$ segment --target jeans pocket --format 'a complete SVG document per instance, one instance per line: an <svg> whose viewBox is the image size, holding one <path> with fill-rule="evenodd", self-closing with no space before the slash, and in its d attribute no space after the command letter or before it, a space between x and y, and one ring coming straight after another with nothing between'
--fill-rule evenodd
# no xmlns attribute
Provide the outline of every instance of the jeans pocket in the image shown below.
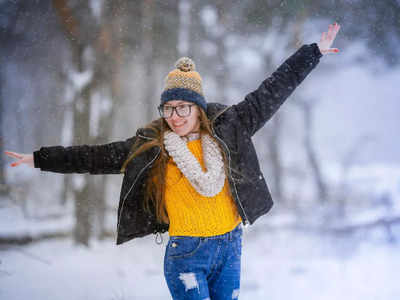
<svg viewBox="0 0 400 300"><path fill-rule="evenodd" d="M193 256L201 246L201 239L198 237L170 237L170 239L167 246L167 254L168 258L181 258Z"/></svg>

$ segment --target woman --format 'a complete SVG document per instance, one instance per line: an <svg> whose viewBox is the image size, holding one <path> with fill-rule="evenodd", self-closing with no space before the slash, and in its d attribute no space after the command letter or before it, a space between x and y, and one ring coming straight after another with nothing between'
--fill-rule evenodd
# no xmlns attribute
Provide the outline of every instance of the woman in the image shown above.
<svg viewBox="0 0 400 300"><path fill-rule="evenodd" d="M338 52L336 48L330 48L340 27L337 23L330 25L327 33L323 33L320 42L303 46L284 63L254 91L248 94L242 102L232 106L206 102L202 90L201 78L192 60L184 57L177 61L176 68L167 75L165 89L161 96L159 110L161 118L138 130L135 136L123 141L103 145L62 147L43 147L33 154L5 153L17 159L11 166L26 164L48 171L64 173L82 173L101 174L124 173L118 211L117 244L152 233L170 232L164 260L164 274L173 299L235 299L239 296L242 224L253 224L258 217L267 213L273 204L261 171L251 138L272 116L286 99L318 63L322 54Z"/></svg>

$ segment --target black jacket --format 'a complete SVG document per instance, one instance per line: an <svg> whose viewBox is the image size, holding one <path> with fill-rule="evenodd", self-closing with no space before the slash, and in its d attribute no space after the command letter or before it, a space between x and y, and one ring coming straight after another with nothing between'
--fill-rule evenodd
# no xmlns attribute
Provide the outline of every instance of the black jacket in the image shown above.
<svg viewBox="0 0 400 300"><path fill-rule="evenodd" d="M248 94L243 101L235 105L229 106L216 103L208 103L207 114L212 123L214 136L226 153L229 160L229 171L228 178L232 194L238 210L245 224L253 224L257 218L269 211L273 204L270 193L261 171L255 149L251 139L254 134L268 121L292 92L318 63L321 55L316 43L309 45L304 45L283 63L271 76L264 80L256 90ZM68 173L115 174L120 173L121 166L131 152L133 143L138 140L138 146L153 137L144 129L138 129L135 136L123 141L103 145L60 147L43 147L34 153L35 166L45 171ZM149 214L145 212L142 206L144 194L144 187L149 169L161 151L158 147L154 147L134 158L127 166L123 179L118 210L117 245L134 238L168 230L168 224L157 224L154 214Z"/></svg>

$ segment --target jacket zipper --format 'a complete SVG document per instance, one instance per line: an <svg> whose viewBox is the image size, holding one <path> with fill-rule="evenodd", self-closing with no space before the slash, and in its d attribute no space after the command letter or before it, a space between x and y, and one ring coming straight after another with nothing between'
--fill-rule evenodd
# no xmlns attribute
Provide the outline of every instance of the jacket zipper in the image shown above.
<svg viewBox="0 0 400 300"><path fill-rule="evenodd" d="M240 199L238 195L235 182L232 176L231 169L231 158L229 149L226 144L215 132L213 125L211 126L214 137L218 139L224 146L228 154L229 178L230 178L234 188L234 190L236 197L237 202L240 206L240 208L242 212L242 217L244 217L244 218L243 222L245 226L248 222L249 224L248 218L246 214ZM221 112L218 116L213 119L213 122L222 114ZM223 111L224 112L226 109Z"/></svg>
<svg viewBox="0 0 400 300"><path fill-rule="evenodd" d="M122 213L124 206L125 201L136 183L138 179L141 175L143 171L149 167L155 160L157 158L161 151L160 147L157 153L154 157L146 166L142 168L138 175L137 175L135 180L132 184L128 191L124 196L121 208L118 220L117 230L117 234L118 236L119 229Z"/></svg>

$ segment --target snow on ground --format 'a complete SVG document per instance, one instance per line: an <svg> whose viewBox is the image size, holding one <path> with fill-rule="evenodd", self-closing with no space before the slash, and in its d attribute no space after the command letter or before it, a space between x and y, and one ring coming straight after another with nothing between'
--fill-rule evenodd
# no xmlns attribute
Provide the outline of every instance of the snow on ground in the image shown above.
<svg viewBox="0 0 400 300"><path fill-rule="evenodd" d="M392 233L398 240L389 244L387 232L382 228L366 231L362 231L352 235L332 236L309 233L282 228L292 228L296 221L292 216L274 212L262 218L254 225L245 228L243 248L241 290L239 299L297 300L301 299L314 300L351 300L355 299L372 300L400 300L400 289L397 276L400 269L400 225L392 226ZM95 299L100 300L171 299L163 275L163 257L168 234L163 234L164 243L158 246L154 241L154 236L138 239L116 247L115 240L93 241L90 248L76 247L70 239L45 241L24 246L10 246L0 245L0 299L13 300L27 299L32 300L54 299L61 300L78 300ZM378 211L378 216L388 216L399 211L400 181L399 168L389 169L376 166L369 169L353 169L349 178L354 187L355 182L360 182L360 187L364 187L365 176L373 179L374 189L367 191L380 199L378 195L385 195L391 199L391 204L382 208L377 207L357 215L353 211L350 220L357 223L376 220ZM74 221L69 217L41 221L25 219L13 202L0 199L0 236L20 236L27 232L33 235L45 232L71 229Z"/></svg>
<svg viewBox="0 0 400 300"><path fill-rule="evenodd" d="M18 237L26 236L37 237L44 233L48 234L50 233L71 232L74 226L75 220L73 214L62 214L58 215L51 220L45 219L42 220L34 218L25 218L21 209L19 206L12 203L7 203L8 206L0 207L0 237ZM3 201L1 197L0 201Z"/></svg>
<svg viewBox="0 0 400 300"><path fill-rule="evenodd" d="M242 263L242 278L240 299L266 299L275 300L307 299L344 300L361 299L365 300L374 299L386 300L399 299L400 293L397 276L400 268L400 244L387 244L382 236L360 240L354 237L324 237L290 231L280 231L264 232L257 225L245 229ZM46 241L22 247L16 246L0 248L0 299L14 300L27 299L34 300L38 299L81 300L87 299L110 300L137 299L171 299L163 275L163 256L168 235L165 234L162 246L155 244L153 236L139 239L117 246L110 239L100 242L93 242L91 248L75 247L70 240Z"/></svg>

